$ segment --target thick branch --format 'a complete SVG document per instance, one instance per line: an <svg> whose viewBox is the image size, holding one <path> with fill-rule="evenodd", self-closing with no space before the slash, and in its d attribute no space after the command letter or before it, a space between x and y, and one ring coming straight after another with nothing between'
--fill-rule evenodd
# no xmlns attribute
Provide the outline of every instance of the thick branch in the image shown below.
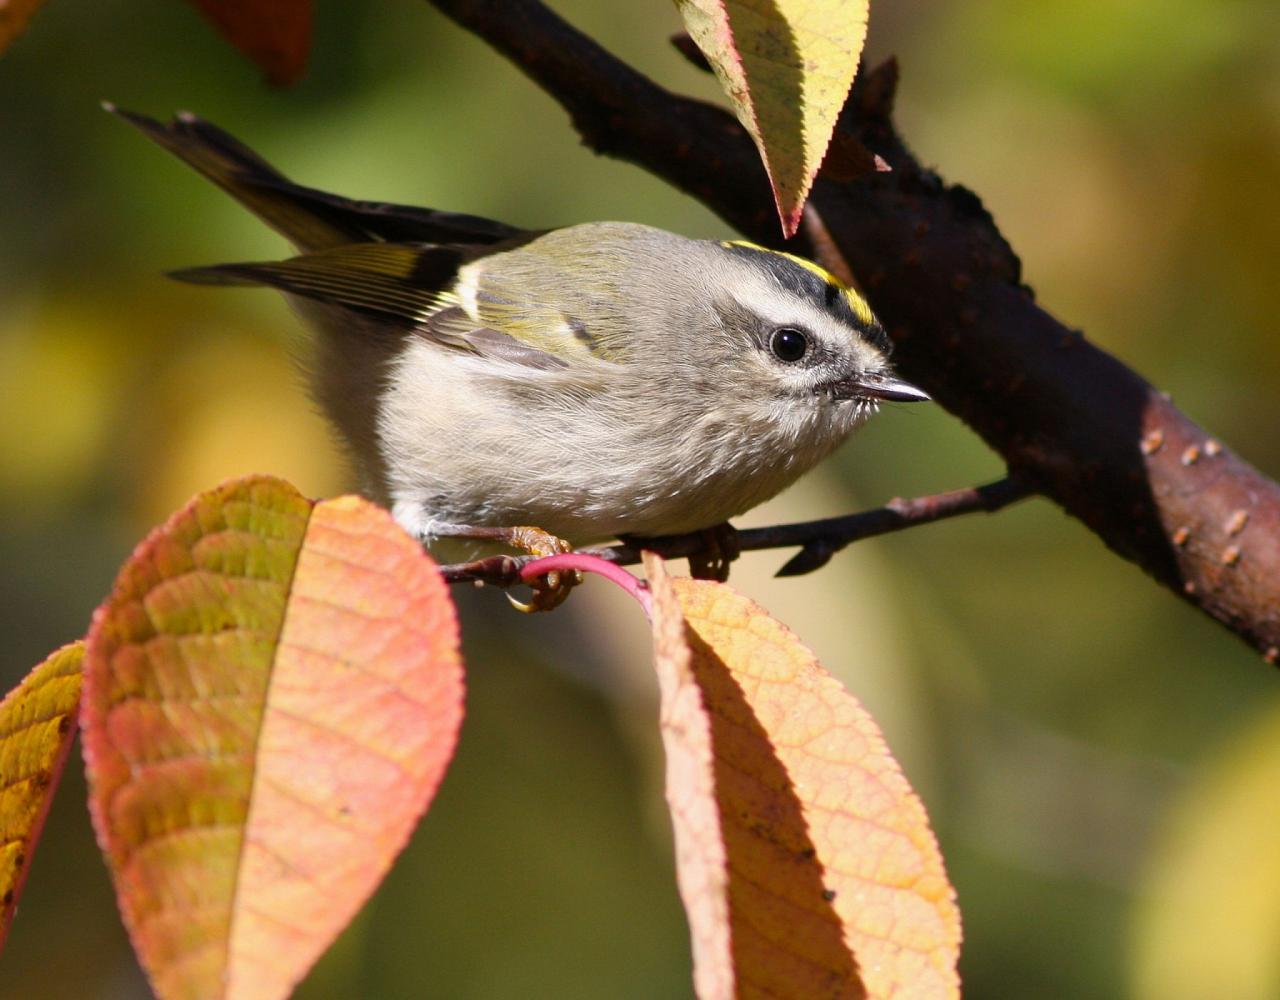
<svg viewBox="0 0 1280 1000"><path fill-rule="evenodd" d="M1027 484L1008 477L986 485L909 499L895 498L883 507L844 516L740 531L737 536L741 551L801 546L801 551L783 566L778 576L802 575L824 566L831 557L853 542L974 512L995 512L1033 493ZM578 554L592 555L619 566L640 563L643 550L653 551L668 559L704 554L707 540L702 532L644 540L643 544L621 544L583 549ZM535 556L495 556L466 563L443 566L440 571L447 583L482 582L507 587L522 581L522 571L529 564L546 558Z"/></svg>
<svg viewBox="0 0 1280 1000"><path fill-rule="evenodd" d="M889 163L893 171L841 182L819 178L810 203L897 343L897 367L978 432L1016 474L1089 526L1107 545L1274 659L1280 654L1280 488L1208 435L1138 375L1035 305L1033 292L1021 283L1019 261L974 194L947 184L915 160L889 121L897 68L891 63L861 78L842 117L841 128ZM508 56L567 109L586 143L595 150L635 162L696 197L754 240L780 245L768 187L752 142L727 112L666 92L621 63L534 0L434 0L438 7Z"/></svg>

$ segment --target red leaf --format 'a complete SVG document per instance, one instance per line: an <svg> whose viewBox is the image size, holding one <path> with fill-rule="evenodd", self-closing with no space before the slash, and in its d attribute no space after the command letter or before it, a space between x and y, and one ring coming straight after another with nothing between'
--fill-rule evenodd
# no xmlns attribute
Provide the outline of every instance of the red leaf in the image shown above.
<svg viewBox="0 0 1280 1000"><path fill-rule="evenodd" d="M311 42L313 15L311 0L191 0L220 33L263 71L269 82L275 85L287 85L297 82L305 71Z"/></svg>
<svg viewBox="0 0 1280 1000"><path fill-rule="evenodd" d="M284 997L372 893L428 806L453 752L461 716L462 683L456 620L445 585L423 549L378 508L353 496L313 505L282 482L264 477L237 481L200 496L138 546L90 631L83 724L93 820L135 949L161 998Z"/></svg>
<svg viewBox="0 0 1280 1000"><path fill-rule="evenodd" d="M0 54L25 30L29 21L42 4L44 0L0 0Z"/></svg>

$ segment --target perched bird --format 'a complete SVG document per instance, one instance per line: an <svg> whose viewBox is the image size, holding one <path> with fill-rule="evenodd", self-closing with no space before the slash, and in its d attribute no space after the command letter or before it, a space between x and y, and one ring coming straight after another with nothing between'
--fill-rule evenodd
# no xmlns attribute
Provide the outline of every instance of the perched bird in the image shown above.
<svg viewBox="0 0 1280 1000"><path fill-rule="evenodd" d="M928 396L893 375L888 337L861 296L814 263L746 243L696 240L635 223L603 222L532 232L471 215L352 200L295 184L238 141L209 123L185 112L166 124L106 105L211 180L293 243L300 255L281 261L227 264L174 272L181 280L218 285L262 285L282 290L317 333L308 363L311 391L348 446L365 491L424 543L442 537L501 538L540 552L617 536L654 536L710 529L774 496L831 452L884 401L924 401ZM514 526L537 526L545 535L510 535Z"/></svg>

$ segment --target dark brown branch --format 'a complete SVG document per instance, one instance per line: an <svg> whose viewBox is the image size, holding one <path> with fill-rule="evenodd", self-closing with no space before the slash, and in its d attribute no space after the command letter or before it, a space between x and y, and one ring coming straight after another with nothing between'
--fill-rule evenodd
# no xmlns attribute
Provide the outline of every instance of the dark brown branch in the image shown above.
<svg viewBox="0 0 1280 1000"><path fill-rule="evenodd" d="M838 268L837 253L859 278L897 344L896 362L904 374L977 431L1014 472L1090 527L1108 546L1274 659L1280 656L1280 488L1198 427L1141 377L1038 307L1030 289L1021 283L1020 263L975 194L947 184L916 161L891 124L896 67L891 63L861 77L842 116L841 128L893 168L845 182L819 177L810 205L831 239L826 262ZM705 203L735 227L759 242L780 245L769 189L754 147L732 116L709 105L670 94L616 59L534 0L434 0L435 5L505 54L566 108L589 147L639 164ZM802 238L791 249L824 253Z"/></svg>
<svg viewBox="0 0 1280 1000"><path fill-rule="evenodd" d="M822 567L835 554L853 542L973 512L995 512L1035 492L1026 484L1011 477L985 485L910 499L895 498L883 507L839 517L743 530L738 533L739 548L744 552L801 545L801 551L780 569L778 576L802 575ZM640 563L643 548L667 558L680 558L703 554L707 543L703 532L645 540L644 544L621 544L583 549L581 553L595 556L620 566ZM507 587L519 582L521 569L539 557L495 556L471 562L440 567L444 579L449 583L482 582Z"/></svg>

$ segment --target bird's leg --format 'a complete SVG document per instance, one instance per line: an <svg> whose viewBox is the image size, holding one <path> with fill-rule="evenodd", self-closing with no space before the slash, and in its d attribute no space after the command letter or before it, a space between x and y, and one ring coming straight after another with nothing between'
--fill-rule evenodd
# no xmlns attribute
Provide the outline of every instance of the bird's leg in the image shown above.
<svg viewBox="0 0 1280 1000"><path fill-rule="evenodd" d="M720 582L726 582L729 576L730 564L737 559L741 551L737 530L728 521L700 531L706 550L688 558L691 575L696 579L714 580Z"/></svg>
<svg viewBox="0 0 1280 1000"><path fill-rule="evenodd" d="M435 535L493 541L538 557L543 557L572 551L572 544L535 526L492 527L484 526L448 525L437 528ZM508 593L507 598L516 609L526 613L551 610L563 603L574 586L581 582L581 574L576 571L567 572L553 571L530 582L534 597L528 603L519 601Z"/></svg>

